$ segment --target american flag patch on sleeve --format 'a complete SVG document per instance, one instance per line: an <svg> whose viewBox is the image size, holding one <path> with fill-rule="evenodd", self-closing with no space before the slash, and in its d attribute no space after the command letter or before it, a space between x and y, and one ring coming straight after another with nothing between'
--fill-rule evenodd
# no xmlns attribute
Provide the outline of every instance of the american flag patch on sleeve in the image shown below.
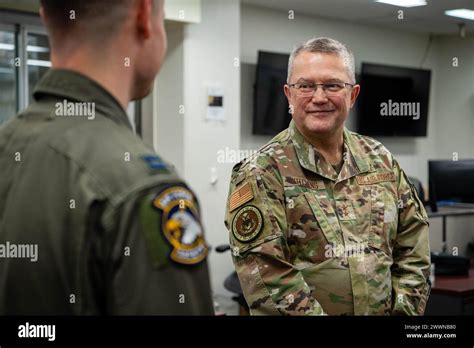
<svg viewBox="0 0 474 348"><path fill-rule="evenodd" d="M229 212L231 212L237 208L253 199L254 197L251 185L248 181L241 187L232 193L230 198L229 205Z"/></svg>

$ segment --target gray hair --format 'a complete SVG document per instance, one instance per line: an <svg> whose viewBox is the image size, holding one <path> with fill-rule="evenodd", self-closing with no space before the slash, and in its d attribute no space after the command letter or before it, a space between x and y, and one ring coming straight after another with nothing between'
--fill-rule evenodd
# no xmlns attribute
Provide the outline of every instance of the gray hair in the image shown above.
<svg viewBox="0 0 474 348"><path fill-rule="evenodd" d="M330 54L335 54L340 56L344 61L344 65L346 66L349 77L351 79L351 83L355 83L355 66L353 53L348 49L345 45L338 41L330 38L324 37L317 38L313 38L294 48L291 54L289 59L288 68L287 83L289 83L290 77L292 73L293 64L294 60L298 54L305 51L314 53L318 52Z"/></svg>

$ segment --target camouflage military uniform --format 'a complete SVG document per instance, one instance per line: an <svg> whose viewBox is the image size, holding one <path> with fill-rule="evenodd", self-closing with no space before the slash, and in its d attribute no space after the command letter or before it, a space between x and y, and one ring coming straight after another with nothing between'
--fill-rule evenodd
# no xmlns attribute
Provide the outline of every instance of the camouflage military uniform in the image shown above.
<svg viewBox="0 0 474 348"><path fill-rule="evenodd" d="M229 230L234 263L251 313L255 315L384 315L397 314L414 315L423 314L430 288L428 280L430 264L427 215L406 175L386 148L375 140L344 130L344 162L339 173L306 141L291 122L289 128L278 135L253 156L236 165L233 170L225 223Z"/></svg>

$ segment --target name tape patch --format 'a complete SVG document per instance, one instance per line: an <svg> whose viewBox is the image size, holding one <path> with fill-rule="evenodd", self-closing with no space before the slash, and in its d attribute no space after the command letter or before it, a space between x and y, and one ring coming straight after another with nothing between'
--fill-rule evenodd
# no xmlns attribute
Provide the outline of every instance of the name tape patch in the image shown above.
<svg viewBox="0 0 474 348"><path fill-rule="evenodd" d="M312 181L304 178L298 177L290 177L285 177L285 181L290 184L304 187L315 190L325 189L324 185L322 182Z"/></svg>
<svg viewBox="0 0 474 348"><path fill-rule="evenodd" d="M395 174L391 172L385 172L387 173L366 174L368 175L360 176L356 177L357 183L360 185L369 185L378 183L383 182L391 182L395 181Z"/></svg>

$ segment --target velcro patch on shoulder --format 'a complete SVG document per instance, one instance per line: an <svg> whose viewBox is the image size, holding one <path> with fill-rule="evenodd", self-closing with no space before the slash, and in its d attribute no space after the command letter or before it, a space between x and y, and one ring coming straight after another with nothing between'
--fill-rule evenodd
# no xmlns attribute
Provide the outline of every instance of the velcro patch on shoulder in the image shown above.
<svg viewBox="0 0 474 348"><path fill-rule="evenodd" d="M360 185L369 185L378 183L383 182L391 182L396 181L395 174L392 172L382 172L384 173L379 173L371 174L371 173L359 176L356 177L357 183Z"/></svg>
<svg viewBox="0 0 474 348"><path fill-rule="evenodd" d="M229 212L231 212L254 198L254 196L251 184L248 182L244 184L244 185L237 189L231 194L229 202Z"/></svg>
<svg viewBox="0 0 474 348"><path fill-rule="evenodd" d="M150 236L149 241L156 243L165 240L171 250L169 254L170 259L177 263L185 265L191 265L198 264L206 258L208 251L208 247L205 241L200 216L193 193L185 187L179 186L171 186L157 193L153 198L151 203L152 207L158 214L156 218L157 223L150 226L153 228L144 232ZM161 251L155 248L157 252Z"/></svg>
<svg viewBox="0 0 474 348"><path fill-rule="evenodd" d="M141 157L145 162L149 169L153 171L165 172L169 172L171 170L170 169L166 163L157 155L153 154L148 154L150 155L145 155L141 156Z"/></svg>

